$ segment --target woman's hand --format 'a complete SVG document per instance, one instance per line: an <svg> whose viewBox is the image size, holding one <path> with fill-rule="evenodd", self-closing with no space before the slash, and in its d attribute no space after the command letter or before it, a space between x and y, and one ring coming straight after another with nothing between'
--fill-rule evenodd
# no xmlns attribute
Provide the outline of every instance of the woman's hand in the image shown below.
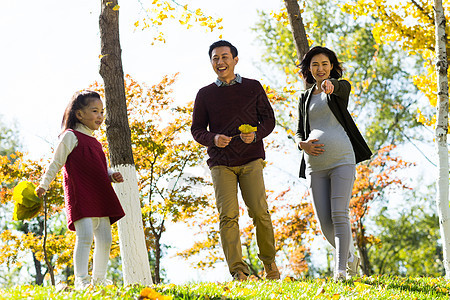
<svg viewBox="0 0 450 300"><path fill-rule="evenodd" d="M316 144L314 143L320 141L317 139L312 139L310 140L304 141L300 141L299 144L300 149L301 149L307 153L308 155L317 156L323 153L325 150L323 149L324 145L325 144Z"/></svg>
<svg viewBox="0 0 450 300"><path fill-rule="evenodd" d="M332 94L334 90L334 86L332 82L329 80L324 80L321 85L321 87L322 91L326 94Z"/></svg>

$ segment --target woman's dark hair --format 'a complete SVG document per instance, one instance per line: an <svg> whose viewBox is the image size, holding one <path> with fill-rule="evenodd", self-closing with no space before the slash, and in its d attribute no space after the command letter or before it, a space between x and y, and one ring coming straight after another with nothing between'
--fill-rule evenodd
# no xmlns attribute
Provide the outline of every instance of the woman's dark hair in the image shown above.
<svg viewBox="0 0 450 300"><path fill-rule="evenodd" d="M234 57L238 56L238 49L229 42L224 40L220 40L216 42L215 42L210 46L209 51L209 56L211 60L212 52L215 48L216 48L225 46L230 48L230 52L231 52L233 58L236 58Z"/></svg>
<svg viewBox="0 0 450 300"><path fill-rule="evenodd" d="M88 90L83 90L77 92L73 95L71 100L67 106L65 110L61 125L62 129L61 135L65 130L69 129L75 129L75 125L80 122L76 116L76 112L84 108L89 105L93 98L96 99L101 99L100 95L97 92Z"/></svg>
<svg viewBox="0 0 450 300"><path fill-rule="evenodd" d="M340 62L339 62L335 53L331 50L325 47L315 46L308 51L304 56L300 64L300 71L302 75L306 82L312 84L316 82L312 75L309 69L311 61L313 57L319 54L323 54L327 56L332 64L333 68L330 73L330 78L338 79L338 78L342 77L343 69Z"/></svg>

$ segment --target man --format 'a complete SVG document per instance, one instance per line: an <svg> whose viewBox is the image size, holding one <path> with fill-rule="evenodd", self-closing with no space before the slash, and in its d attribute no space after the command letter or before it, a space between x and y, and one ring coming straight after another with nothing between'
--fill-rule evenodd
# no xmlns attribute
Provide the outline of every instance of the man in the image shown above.
<svg viewBox="0 0 450 300"><path fill-rule="evenodd" d="M191 133L197 142L208 147L209 158L207 162L211 172L215 194L217 208L219 213L221 242L227 263L234 280L245 281L250 273L247 264L243 261L238 222L239 212L237 193L238 183L240 188L242 197L247 207L256 229L256 235L260 258L264 264L267 279L280 279L280 274L275 262L275 244L272 224L267 204L262 170L264 165L265 153L262 139L271 133L275 125L275 117L264 90L259 82L255 80L244 78L233 72L238 60L238 51L231 43L222 40L211 44L209 54L211 64L218 77L215 82L199 90L194 105ZM257 132L245 133L239 133L239 125L248 124L257 128Z"/></svg>

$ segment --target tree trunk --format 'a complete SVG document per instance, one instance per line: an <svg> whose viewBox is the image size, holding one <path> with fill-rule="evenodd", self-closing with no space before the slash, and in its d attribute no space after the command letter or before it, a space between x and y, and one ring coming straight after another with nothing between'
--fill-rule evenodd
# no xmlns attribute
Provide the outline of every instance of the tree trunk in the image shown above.
<svg viewBox="0 0 450 300"><path fill-rule="evenodd" d="M284 0L288 15L292 33L297 52L297 57L300 62L309 49L309 45L301 14L299 6L297 0Z"/></svg>
<svg viewBox="0 0 450 300"><path fill-rule="evenodd" d="M160 270L161 252L161 246L160 241L161 235L160 235L156 238L155 243L155 284L157 284L161 283Z"/></svg>
<svg viewBox="0 0 450 300"><path fill-rule="evenodd" d="M448 67L446 50L447 38L445 31L446 22L443 8L441 0L434 0L435 16L436 56L436 66L438 90L438 96L436 118L435 140L438 156L438 161L437 196L436 201L439 219L443 248L443 261L447 280L450 279L450 219L449 196L449 168L447 139L448 129L448 84L447 71Z"/></svg>
<svg viewBox="0 0 450 300"><path fill-rule="evenodd" d="M46 275L42 273L42 266L41 262L37 259L34 252L32 252L32 255L35 268L36 271L35 282L36 285L43 285L44 279L44 275Z"/></svg>
<svg viewBox="0 0 450 300"><path fill-rule="evenodd" d="M361 267L364 275L369 276L371 275L371 266L369 258L366 239L365 234L365 230L363 225L360 221L358 224L359 234L359 236L357 232L356 237L357 242L356 242L359 254L361 261Z"/></svg>
<svg viewBox="0 0 450 300"><path fill-rule="evenodd" d="M105 122L107 139L109 144L111 165L113 169L122 173L125 181L114 186L116 192L126 214L127 215L118 222L119 240L123 268L124 284L128 285L137 283L145 285L152 284L150 268L145 241L137 180L131 144L131 133L128 122L124 81L119 34L119 12L117 0L101 0L101 11L99 21L101 41L101 55L100 74L104 80L106 109L106 117Z"/></svg>

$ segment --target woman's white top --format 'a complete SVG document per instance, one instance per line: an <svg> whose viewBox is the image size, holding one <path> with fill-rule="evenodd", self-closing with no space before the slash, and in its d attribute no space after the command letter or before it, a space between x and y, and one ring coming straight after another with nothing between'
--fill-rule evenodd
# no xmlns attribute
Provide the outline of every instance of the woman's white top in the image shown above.
<svg viewBox="0 0 450 300"><path fill-rule="evenodd" d="M317 144L324 144L324 152L317 156L312 156L305 153L306 170L306 174L316 171L331 169L340 165L349 164L355 164L355 156L351 142L345 130L336 118L330 109L327 102L327 97L325 93L318 94L312 94L311 96L309 108L309 122L311 131L307 139L318 139Z"/></svg>

